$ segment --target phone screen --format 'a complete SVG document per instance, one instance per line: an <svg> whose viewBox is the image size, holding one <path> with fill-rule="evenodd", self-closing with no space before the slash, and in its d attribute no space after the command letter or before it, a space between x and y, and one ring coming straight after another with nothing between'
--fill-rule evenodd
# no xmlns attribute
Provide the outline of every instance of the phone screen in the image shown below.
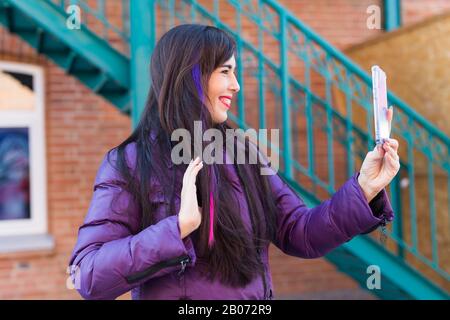
<svg viewBox="0 0 450 320"><path fill-rule="evenodd" d="M386 75L384 71L378 66L372 66L372 76L373 98L374 113L375 131L375 138L376 144L382 144L385 140L389 139L389 125L387 117L387 94Z"/></svg>

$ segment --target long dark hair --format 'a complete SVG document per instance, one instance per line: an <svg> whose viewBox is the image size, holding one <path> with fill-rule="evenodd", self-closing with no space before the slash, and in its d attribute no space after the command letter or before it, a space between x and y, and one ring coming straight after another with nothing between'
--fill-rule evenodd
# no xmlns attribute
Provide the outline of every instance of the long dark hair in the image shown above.
<svg viewBox="0 0 450 320"><path fill-rule="evenodd" d="M170 177L166 176L170 172L164 165L165 161L170 161L170 155L173 144L169 137L175 129L184 128L194 137L194 121L201 121L203 131L212 128L219 129L225 141L225 130L233 128L226 123L214 124L207 108L204 104L208 81L213 71L237 53L234 39L223 30L210 26L188 24L175 27L162 36L158 42L152 55L150 69L152 83L144 110L137 126L129 137L118 146L109 151L117 150L116 168L123 178L124 184L123 189L132 195L141 212L142 230L155 222L154 209L148 196L153 192L151 180L152 176L161 185L170 205L167 215L174 215L174 195L177 183L183 183L176 179L174 169ZM198 194L202 207L202 224L193 234L197 257L206 261L207 274L212 278L218 276L223 283L233 286L243 286L249 283L256 275L264 273L264 267L261 261L261 250L275 237L276 207L267 177L259 173L262 165L258 160L257 164L235 164L241 186L244 190L250 214L251 228L247 228L243 220L225 165L215 164L205 165L198 175L196 184ZM215 219L213 219L214 245L209 248L208 243L210 217L209 212L210 204L209 195L212 191L215 207ZM136 151L136 163L134 172L130 170L125 159L125 149L130 143L135 143ZM249 158L250 148L255 145L245 138L245 155ZM154 143L149 139L151 132L157 133ZM188 164L174 166L184 172ZM203 148L207 145L202 141Z"/></svg>

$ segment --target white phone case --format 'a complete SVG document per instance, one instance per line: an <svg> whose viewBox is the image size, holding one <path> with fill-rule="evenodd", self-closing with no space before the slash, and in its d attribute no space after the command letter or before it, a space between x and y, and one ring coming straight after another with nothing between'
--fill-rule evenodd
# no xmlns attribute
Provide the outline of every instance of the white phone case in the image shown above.
<svg viewBox="0 0 450 320"><path fill-rule="evenodd" d="M387 95L386 74L379 66L375 65L371 67L372 75L373 99L374 112L375 138L376 144L382 144L389 139L389 125L387 117Z"/></svg>

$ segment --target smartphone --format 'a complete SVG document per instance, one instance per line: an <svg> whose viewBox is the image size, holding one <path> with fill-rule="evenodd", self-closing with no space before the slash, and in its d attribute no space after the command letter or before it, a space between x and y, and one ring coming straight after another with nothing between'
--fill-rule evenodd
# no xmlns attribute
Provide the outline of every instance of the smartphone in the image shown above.
<svg viewBox="0 0 450 320"><path fill-rule="evenodd" d="M371 67L372 75L373 101L375 132L375 140L377 145L382 144L389 139L389 123L387 117L387 95L386 74L379 66L375 65Z"/></svg>

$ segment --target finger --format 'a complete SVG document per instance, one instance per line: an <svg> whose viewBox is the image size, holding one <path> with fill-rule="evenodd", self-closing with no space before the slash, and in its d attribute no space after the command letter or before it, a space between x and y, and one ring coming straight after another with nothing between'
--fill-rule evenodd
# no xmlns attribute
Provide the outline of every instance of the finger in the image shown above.
<svg viewBox="0 0 450 320"><path fill-rule="evenodd" d="M387 141L389 146L397 152L398 150L399 144L398 140L394 139L390 139Z"/></svg>
<svg viewBox="0 0 450 320"><path fill-rule="evenodd" d="M192 183L195 184L196 178L197 175L201 168L203 168L203 161L201 161L198 163L196 165L194 161L194 165L192 169L189 173L188 179L188 183Z"/></svg>
<svg viewBox="0 0 450 320"><path fill-rule="evenodd" d="M390 106L387 110L387 118L389 122L391 122L393 118L393 106Z"/></svg>
<svg viewBox="0 0 450 320"><path fill-rule="evenodd" d="M393 151L392 149L388 150L387 149L386 156L387 156L393 160L396 161L400 160L399 159L398 155L394 152Z"/></svg>
<svg viewBox="0 0 450 320"><path fill-rule="evenodd" d="M196 177L198 173L203 167L203 161L200 162L193 168L192 173L192 177L195 178L196 178Z"/></svg>
<svg viewBox="0 0 450 320"><path fill-rule="evenodd" d="M383 145L383 149L387 155L389 153L390 149L389 145L386 143L384 144Z"/></svg>
<svg viewBox="0 0 450 320"><path fill-rule="evenodd" d="M386 151L393 159L397 161L399 158L398 154L393 149L392 147L388 146L386 146Z"/></svg>
<svg viewBox="0 0 450 320"><path fill-rule="evenodd" d="M195 185L196 178L198 173L203 167L203 162L201 162L196 166L194 167L191 173L190 179L189 181Z"/></svg>
<svg viewBox="0 0 450 320"><path fill-rule="evenodd" d="M188 174L189 175L192 170L195 166L196 165L198 164L200 158L199 157L195 157L197 158L191 160L189 164L187 169L186 170L185 174Z"/></svg>
<svg viewBox="0 0 450 320"><path fill-rule="evenodd" d="M183 176L183 184L185 180L185 179L187 176L192 166L193 160L194 159L191 159L188 165L188 167L187 167Z"/></svg>
<svg viewBox="0 0 450 320"><path fill-rule="evenodd" d="M195 160L197 159L191 159L187 168L183 176L183 185L188 184L190 179L189 178L191 174L191 172L195 165Z"/></svg>
<svg viewBox="0 0 450 320"><path fill-rule="evenodd" d="M379 144L377 144L373 151L374 152L376 153L376 157L379 159L383 157L385 153L385 151L383 147L383 145Z"/></svg>
<svg viewBox="0 0 450 320"><path fill-rule="evenodd" d="M392 157L392 156L389 152L386 156L386 162L388 167L393 169L397 172L400 166L399 160Z"/></svg>
<svg viewBox="0 0 450 320"><path fill-rule="evenodd" d="M392 169L395 168L395 164L396 162L392 157L390 154L386 154L385 158L385 162L384 163L387 167L388 168Z"/></svg>
<svg viewBox="0 0 450 320"><path fill-rule="evenodd" d="M391 153L391 156L395 159L393 160L399 161L399 156L395 151L391 149L390 155Z"/></svg>
<svg viewBox="0 0 450 320"><path fill-rule="evenodd" d="M387 111L387 116L389 131L388 129L389 133L389 137L391 133L391 127L393 116L393 106L390 106Z"/></svg>
<svg viewBox="0 0 450 320"><path fill-rule="evenodd" d="M396 162L400 161L399 160L399 159L398 155L392 153L388 153L389 156Z"/></svg>
<svg viewBox="0 0 450 320"><path fill-rule="evenodd" d="M398 156L397 151L390 143L386 143L387 150L386 148L386 150L396 156Z"/></svg>

